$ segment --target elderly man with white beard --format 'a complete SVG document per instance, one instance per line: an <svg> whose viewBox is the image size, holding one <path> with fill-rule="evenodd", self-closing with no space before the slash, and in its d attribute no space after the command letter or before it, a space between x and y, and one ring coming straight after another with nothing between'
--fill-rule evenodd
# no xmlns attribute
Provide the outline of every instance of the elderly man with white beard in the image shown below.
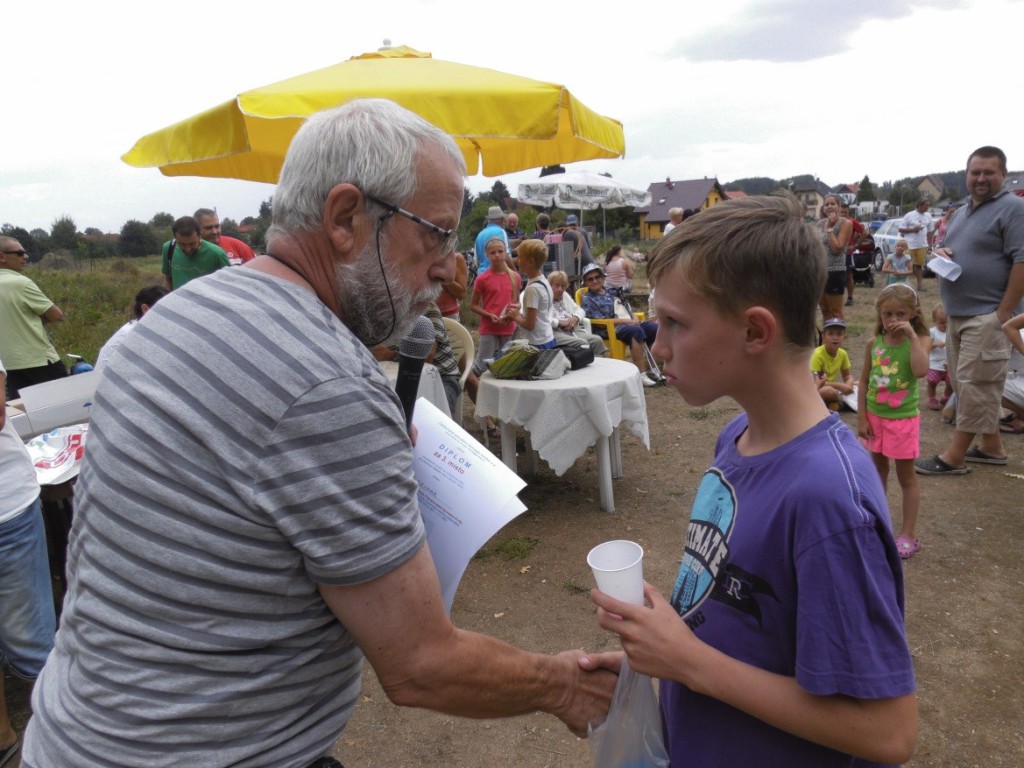
<svg viewBox="0 0 1024 768"><path fill-rule="evenodd" d="M37 684L24 752L25 766L337 766L330 754L357 702L364 655L394 703L487 719L544 710L557 716L577 735L605 717L615 675L582 671L579 651L550 655L523 652L494 639L455 628L446 615L417 504L410 440L398 399L367 348L400 338L452 277L466 166L450 137L390 101L363 100L312 116L291 143L276 193L266 255L184 287L160 302L124 345L119 370L106 375L96 393L90 439L80 479L68 559L69 587L56 646Z"/></svg>

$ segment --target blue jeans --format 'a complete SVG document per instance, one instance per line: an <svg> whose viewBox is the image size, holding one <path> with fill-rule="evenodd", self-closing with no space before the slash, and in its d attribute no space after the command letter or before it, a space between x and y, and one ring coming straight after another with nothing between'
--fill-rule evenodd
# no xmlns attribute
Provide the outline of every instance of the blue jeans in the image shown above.
<svg viewBox="0 0 1024 768"><path fill-rule="evenodd" d="M657 323L653 321L643 321L636 324L615 325L615 334L617 338L628 346L635 341L647 343L649 345L653 344L656 338L658 327Z"/></svg>
<svg viewBox="0 0 1024 768"><path fill-rule="evenodd" d="M47 550L41 504L38 498L26 510L12 519L0 524L0 613L0 667L9 667L13 674L24 679L33 680L38 676L53 646L56 624Z"/></svg>

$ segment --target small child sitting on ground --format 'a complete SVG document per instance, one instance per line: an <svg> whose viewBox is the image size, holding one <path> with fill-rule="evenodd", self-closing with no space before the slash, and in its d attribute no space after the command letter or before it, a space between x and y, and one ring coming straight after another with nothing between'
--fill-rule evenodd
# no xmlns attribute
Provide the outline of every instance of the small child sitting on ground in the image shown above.
<svg viewBox="0 0 1024 768"><path fill-rule="evenodd" d="M945 345L946 341L947 317L941 302L933 307L932 312L933 326L929 329L930 341L928 370L926 374L928 402L927 407L934 411L940 410L948 401L952 393L952 389L948 374ZM945 388L941 400L937 398L938 392L938 384L945 382Z"/></svg>
<svg viewBox="0 0 1024 768"><path fill-rule="evenodd" d="M847 351L842 347L846 340L846 327L843 318L831 318L825 321L822 334L823 343L813 351L810 365L819 394L830 410L838 411L844 402L854 410L851 404L856 401L856 385L852 374L850 360Z"/></svg>

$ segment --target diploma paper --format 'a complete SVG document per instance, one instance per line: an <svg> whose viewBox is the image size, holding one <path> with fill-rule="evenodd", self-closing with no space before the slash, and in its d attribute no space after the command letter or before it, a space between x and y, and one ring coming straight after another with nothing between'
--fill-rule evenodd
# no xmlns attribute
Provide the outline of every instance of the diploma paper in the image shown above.
<svg viewBox="0 0 1024 768"><path fill-rule="evenodd" d="M414 453L414 472L419 485L418 499L428 544L439 578L446 610L449 614L458 584L470 560L487 540L526 509L516 495L526 484L494 455L426 399L420 397L415 404L413 423L418 432Z"/></svg>

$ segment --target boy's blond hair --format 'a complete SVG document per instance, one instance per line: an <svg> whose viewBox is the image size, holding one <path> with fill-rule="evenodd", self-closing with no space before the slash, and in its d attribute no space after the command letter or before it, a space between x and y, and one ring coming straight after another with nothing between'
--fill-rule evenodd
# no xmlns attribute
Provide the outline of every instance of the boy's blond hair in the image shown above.
<svg viewBox="0 0 1024 768"><path fill-rule="evenodd" d="M548 254L548 250L547 246L543 241L536 239L526 239L520 243L516 250L517 255L521 263L524 259L534 267L541 266L547 260Z"/></svg>
<svg viewBox="0 0 1024 768"><path fill-rule="evenodd" d="M648 277L653 287L672 270L694 291L710 300L722 315L735 316L752 306L765 306L778 318L787 344L801 349L814 348L816 338L816 313L826 278L826 256L820 232L804 221L803 207L792 194L782 193L728 200L685 220L669 240L662 240L654 247L648 266Z"/></svg>
<svg viewBox="0 0 1024 768"><path fill-rule="evenodd" d="M894 248L896 246L895 245L899 245L901 243L908 247L909 249L909 243L907 239L903 238L899 238L894 241Z"/></svg>

